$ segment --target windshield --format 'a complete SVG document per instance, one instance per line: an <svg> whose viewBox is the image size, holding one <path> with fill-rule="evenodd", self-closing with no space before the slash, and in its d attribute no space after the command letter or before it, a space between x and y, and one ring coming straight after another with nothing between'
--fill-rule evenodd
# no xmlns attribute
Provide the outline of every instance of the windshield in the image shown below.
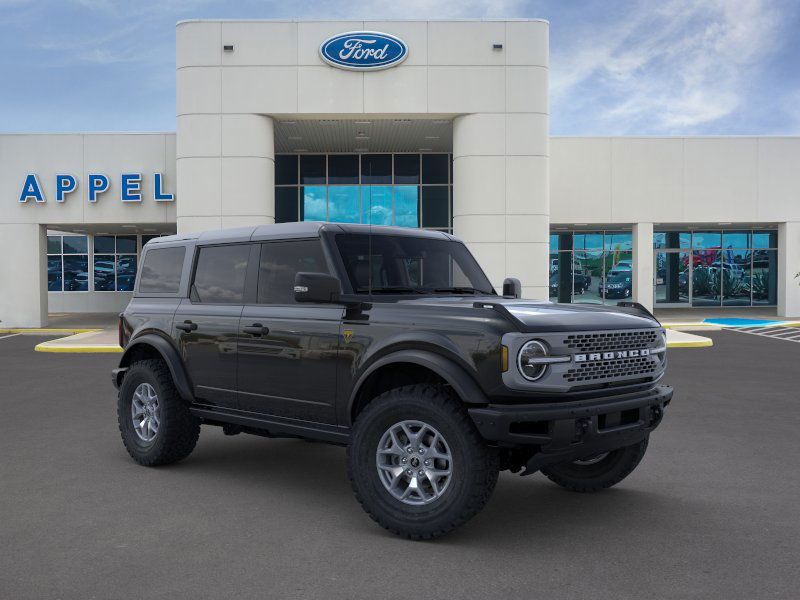
<svg viewBox="0 0 800 600"><path fill-rule="evenodd" d="M391 294L428 294L432 293L471 294L495 294L490 283L471 254L461 242L423 237L356 234L338 234L335 240L346 269L348 277L355 293Z"/></svg>

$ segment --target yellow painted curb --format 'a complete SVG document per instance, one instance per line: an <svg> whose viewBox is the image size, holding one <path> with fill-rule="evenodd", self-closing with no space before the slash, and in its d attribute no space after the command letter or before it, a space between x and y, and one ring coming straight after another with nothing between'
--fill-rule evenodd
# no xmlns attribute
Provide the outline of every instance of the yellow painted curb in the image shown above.
<svg viewBox="0 0 800 600"><path fill-rule="evenodd" d="M69 334L90 333L104 331L101 329L74 329L68 328L64 329L60 328L11 328L9 329L0 329L0 334L27 334L25 333L34 334L54 334L58 335L63 334Z"/></svg>
<svg viewBox="0 0 800 600"><path fill-rule="evenodd" d="M713 340L706 338L698 340L670 341L667 342L667 348L696 348L709 347L713 346Z"/></svg>
<svg viewBox="0 0 800 600"><path fill-rule="evenodd" d="M677 323L661 323L661 326L667 329L674 329L686 327L699 328L720 328L719 324L700 322L681 322Z"/></svg>
<svg viewBox="0 0 800 600"><path fill-rule="evenodd" d="M38 352L61 353L122 353L123 351L121 347L114 345L86 345L82 346L72 345L53 345L46 342L34 346L34 350Z"/></svg>

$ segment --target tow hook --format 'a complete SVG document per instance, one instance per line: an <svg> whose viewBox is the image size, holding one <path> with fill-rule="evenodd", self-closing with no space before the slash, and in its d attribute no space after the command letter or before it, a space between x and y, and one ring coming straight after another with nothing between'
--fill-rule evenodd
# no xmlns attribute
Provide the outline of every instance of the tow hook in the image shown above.
<svg viewBox="0 0 800 600"><path fill-rule="evenodd" d="M658 406L651 407L651 425L656 425L660 422L663 417L663 411L662 407Z"/></svg>
<svg viewBox="0 0 800 600"><path fill-rule="evenodd" d="M573 440L575 442L579 441L588 430L589 429L590 419L588 418L580 418L575 420L575 436Z"/></svg>

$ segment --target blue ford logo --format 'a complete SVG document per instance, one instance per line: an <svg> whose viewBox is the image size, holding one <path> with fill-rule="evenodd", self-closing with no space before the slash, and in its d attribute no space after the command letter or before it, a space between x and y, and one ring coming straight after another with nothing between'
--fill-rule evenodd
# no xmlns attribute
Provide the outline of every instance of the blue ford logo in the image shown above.
<svg viewBox="0 0 800 600"><path fill-rule="evenodd" d="M339 34L324 41L320 47L320 54L323 60L334 67L355 70L378 70L394 66L402 62L407 56L408 48L405 42L391 34L369 31L358 31Z"/></svg>

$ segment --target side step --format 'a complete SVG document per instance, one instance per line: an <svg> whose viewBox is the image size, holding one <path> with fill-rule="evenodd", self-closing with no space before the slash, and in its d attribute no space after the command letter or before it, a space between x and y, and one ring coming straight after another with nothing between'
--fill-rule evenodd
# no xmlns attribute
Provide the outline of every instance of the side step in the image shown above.
<svg viewBox="0 0 800 600"><path fill-rule="evenodd" d="M350 432L348 428L319 423L314 423L271 415L263 415L215 407L191 406L190 412L206 421L220 423L227 423L264 431L275 437L300 437L344 445L349 444Z"/></svg>

